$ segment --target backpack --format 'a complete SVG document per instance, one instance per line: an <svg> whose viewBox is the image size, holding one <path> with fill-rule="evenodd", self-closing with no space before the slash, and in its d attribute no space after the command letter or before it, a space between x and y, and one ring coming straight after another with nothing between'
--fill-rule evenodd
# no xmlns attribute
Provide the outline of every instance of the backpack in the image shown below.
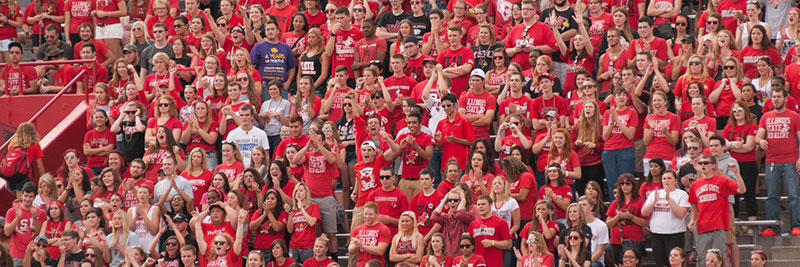
<svg viewBox="0 0 800 267"><path fill-rule="evenodd" d="M7 180L18 180L23 178L27 178L31 173L31 165L27 157L27 150L20 147L16 147L10 150L9 150L5 157L0 164L0 177L1 177Z"/></svg>

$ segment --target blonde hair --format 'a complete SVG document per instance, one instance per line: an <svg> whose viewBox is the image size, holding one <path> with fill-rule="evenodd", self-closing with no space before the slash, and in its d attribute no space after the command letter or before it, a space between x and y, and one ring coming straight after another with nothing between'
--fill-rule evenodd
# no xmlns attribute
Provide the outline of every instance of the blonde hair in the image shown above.
<svg viewBox="0 0 800 267"><path fill-rule="evenodd" d="M127 213L121 209L120 209L114 212L115 217L117 215L121 216L122 224L121 229L122 235L120 239L119 240L119 244L123 244L123 245L127 244L128 239L129 237L130 229L130 225L129 218ZM113 228L113 223L111 227ZM112 215L112 219L113 221L113 217Z"/></svg>
<svg viewBox="0 0 800 267"><path fill-rule="evenodd" d="M413 211L405 211L399 216L398 221L399 223L399 219L404 216L409 217L412 221L412 225L411 236L412 240L414 240L418 238L416 237L421 237L421 235L418 230L417 226L417 222L416 215ZM404 230L400 229L399 229L397 234L393 237L398 239L396 240L400 240L403 236L407 234L408 233L404 233ZM422 247L418 247L418 249L422 249ZM423 246L424 248L424 244L422 244ZM421 244L416 244L419 245Z"/></svg>
<svg viewBox="0 0 800 267"><path fill-rule="evenodd" d="M243 163L243 158L241 154L241 151L237 143L233 142L223 142L222 145L230 145L233 147L234 151L233 158L234 156L235 161L237 161Z"/></svg>
<svg viewBox="0 0 800 267"><path fill-rule="evenodd" d="M143 31L144 44L148 44L152 42L152 40L148 34L149 30L145 22L141 21L137 22L136 22L132 25L132 29L138 26L142 26ZM135 45L137 40L134 34L136 32L131 30L130 33L130 40L129 44L133 44ZM131 9L139 8L134 3L131 3Z"/></svg>
<svg viewBox="0 0 800 267"><path fill-rule="evenodd" d="M168 101L170 106L169 109L169 116L172 117L177 117L177 112L176 103L173 97L172 97L168 95L161 95L156 102L157 105L161 100L166 100ZM162 115L160 110L159 107L155 107L154 110L154 116L156 119L160 117Z"/></svg>
<svg viewBox="0 0 800 267"><path fill-rule="evenodd" d="M527 239L529 240L530 239L530 235L534 235L534 241L537 245L536 250L536 254L540 255L544 254L547 255L552 253L547 249L546 241L545 243L545 238L542 233L535 231L532 230L528 235Z"/></svg>
<svg viewBox="0 0 800 267"><path fill-rule="evenodd" d="M297 210L298 209L298 205L297 201L295 197L298 190L302 187L305 191L305 198L303 201L303 207L307 207L311 204L310 195L309 189L305 182L299 182L295 187L292 193L293 199L292 197L293 206L293 210Z"/></svg>
<svg viewBox="0 0 800 267"><path fill-rule="evenodd" d="M496 176L492 181L492 186L493 188L493 183L499 179L503 184L503 192L506 198L510 198L510 191L509 184L504 177L500 176ZM497 193L492 189L491 189L489 194L490 198L494 201L497 201Z"/></svg>
<svg viewBox="0 0 800 267"><path fill-rule="evenodd" d="M153 54L152 60L153 64L156 60L159 60L163 61L168 64L170 60L169 56L165 53L163 52L159 52L154 55Z"/></svg>
<svg viewBox="0 0 800 267"><path fill-rule="evenodd" d="M187 160L189 160L189 164L187 164L186 170L188 171L190 175L195 169L194 165L191 161L191 157L194 153L198 153L201 155L202 161L199 167L199 169L203 171L207 171L208 169L206 162L207 161L204 149L200 147L196 147L190 151L189 155Z"/></svg>
<svg viewBox="0 0 800 267"><path fill-rule="evenodd" d="M57 194L58 192L55 180L52 174L48 173L46 173L39 177L39 183L37 193L38 195L42 195L44 194L42 188L44 186L48 186L52 189L48 196L49 197L53 200L57 200L58 196Z"/></svg>
<svg viewBox="0 0 800 267"><path fill-rule="evenodd" d="M39 144L40 140L38 133L35 128L33 124L29 122L22 122L17 128L16 132L12 138L8 147L9 149L18 147L26 149L33 145Z"/></svg>
<svg viewBox="0 0 800 267"><path fill-rule="evenodd" d="M566 210L567 215L566 218L566 226L570 228L573 228L580 227L586 224L585 220L584 215L581 208L577 202L570 203ZM574 208L578 209L578 211L579 217L577 222L573 221L571 221L568 214L570 209L571 209Z"/></svg>

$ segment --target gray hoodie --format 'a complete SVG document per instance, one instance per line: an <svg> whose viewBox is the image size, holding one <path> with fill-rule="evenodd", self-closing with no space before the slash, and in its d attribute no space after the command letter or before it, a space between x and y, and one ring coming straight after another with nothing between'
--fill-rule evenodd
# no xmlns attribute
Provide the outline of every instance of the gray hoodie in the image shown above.
<svg viewBox="0 0 800 267"><path fill-rule="evenodd" d="M719 158L717 158L718 167L723 174L727 177L735 181L737 180L735 172L729 170L728 166L730 162L736 163L738 168L738 161L732 157L729 152L725 151ZM734 203L734 195L729 195L728 199L730 203Z"/></svg>

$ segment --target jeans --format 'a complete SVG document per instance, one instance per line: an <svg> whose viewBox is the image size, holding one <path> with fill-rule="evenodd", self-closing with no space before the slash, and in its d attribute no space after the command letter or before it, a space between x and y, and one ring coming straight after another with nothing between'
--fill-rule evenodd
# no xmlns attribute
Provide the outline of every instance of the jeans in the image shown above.
<svg viewBox="0 0 800 267"><path fill-rule="evenodd" d="M267 136L269 145L269 158L271 159L275 157L273 157L274 151L280 143L281 141L280 135L277 135L273 136Z"/></svg>
<svg viewBox="0 0 800 267"><path fill-rule="evenodd" d="M790 214L790 219L791 227L800 227L800 202L798 202L798 186L800 186L798 182L798 173L795 167L795 162L789 163L768 163L765 167L765 181L767 185L767 190L768 198L766 202L766 220L779 220L780 204L780 199L782 192L782 182L789 200L788 207ZM781 230L779 226L771 226L770 228L777 233Z"/></svg>
<svg viewBox="0 0 800 267"><path fill-rule="evenodd" d="M434 147L432 158L429 161L429 167L434 171L435 175L434 183L434 187L438 187L439 184L442 180L442 173L441 169L442 163L442 150L437 147Z"/></svg>
<svg viewBox="0 0 800 267"><path fill-rule="evenodd" d="M214 170L218 164L217 153L216 151L206 151L205 154L206 154L206 158L207 168L210 170Z"/></svg>
<svg viewBox="0 0 800 267"><path fill-rule="evenodd" d="M607 150L603 151L601 156L603 164L606 180L606 184L609 195L609 201L613 201L615 198L613 192L619 176L624 173L629 173L633 174L636 163L635 160L635 151L633 147L614 150Z"/></svg>

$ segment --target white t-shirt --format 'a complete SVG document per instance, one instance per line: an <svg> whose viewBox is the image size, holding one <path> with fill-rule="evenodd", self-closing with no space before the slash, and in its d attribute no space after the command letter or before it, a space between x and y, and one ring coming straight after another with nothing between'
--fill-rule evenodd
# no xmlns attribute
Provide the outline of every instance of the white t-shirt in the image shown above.
<svg viewBox="0 0 800 267"><path fill-rule="evenodd" d="M268 100L263 102L260 111L269 111L274 112L276 111L282 113L284 117L288 118L290 115L290 111L291 105L288 100L281 98L277 100ZM279 135L281 126L284 124L280 120L280 118L276 116L277 117L268 117L263 128L265 132L268 136L275 136Z"/></svg>
<svg viewBox="0 0 800 267"><path fill-rule="evenodd" d="M255 146L260 146L265 149L270 149L267 136L265 132L257 127L253 127L249 132L244 131L241 127L238 127L229 133L225 141L231 141L238 144L242 157L242 161L246 169L247 167L248 169L251 161L251 155L252 151Z"/></svg>
<svg viewBox="0 0 800 267"><path fill-rule="evenodd" d="M514 210L518 210L519 208L518 202L513 198L509 197L503 204L501 207L497 208L496 206L496 202L491 204L492 213L498 217L504 220L508 223L510 229L512 225L512 214Z"/></svg>
<svg viewBox="0 0 800 267"><path fill-rule="evenodd" d="M438 94L434 95L433 92L427 100L422 99L425 105L426 105L429 111L430 116L428 128L434 133L436 133L436 128L441 120L446 119L447 116L444 110L441 106L441 101L438 96ZM455 102L454 105L458 105Z"/></svg>
<svg viewBox="0 0 800 267"><path fill-rule="evenodd" d="M651 214L650 223L650 229L652 233L663 234L672 234L685 232L687 228L684 218L676 216L672 211L668 203L664 198L666 193L665 189L659 189L649 195L645 203L647 205L655 201L655 205ZM688 202L688 195L684 190L677 189L670 192L670 198L676 202L681 207L692 207ZM657 202L655 198L656 194L660 198Z"/></svg>
<svg viewBox="0 0 800 267"><path fill-rule="evenodd" d="M592 254L596 251L599 244L609 244L609 237L608 228L605 222L595 217L595 220L591 222L587 222L587 224L591 229L593 235L591 239L590 247ZM602 256L596 261L604 262L604 256Z"/></svg>

